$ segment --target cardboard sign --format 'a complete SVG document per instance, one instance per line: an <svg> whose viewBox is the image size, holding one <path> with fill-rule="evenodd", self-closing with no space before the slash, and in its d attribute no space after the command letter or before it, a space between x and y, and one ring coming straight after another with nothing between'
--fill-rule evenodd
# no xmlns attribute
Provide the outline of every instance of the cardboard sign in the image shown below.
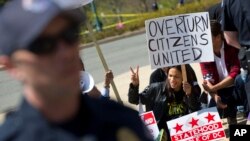
<svg viewBox="0 0 250 141"><path fill-rule="evenodd" d="M154 139L158 139L157 138L159 134L159 131L156 120L155 121L155 117L153 111L149 111L149 112L142 113L140 116L146 126L149 130Z"/></svg>
<svg viewBox="0 0 250 141"><path fill-rule="evenodd" d="M172 141L211 141L221 139L225 139L226 137L222 121L220 118L216 107L211 107L213 108L207 108L190 114L167 122L168 128L170 132L171 140Z"/></svg>
<svg viewBox="0 0 250 141"><path fill-rule="evenodd" d="M147 44L151 66L152 69L159 68L176 65L187 64L195 62L207 62L214 61L210 24L209 16L208 12L202 12L200 13L194 13L179 15L162 17L160 18L152 19L145 21Z"/></svg>

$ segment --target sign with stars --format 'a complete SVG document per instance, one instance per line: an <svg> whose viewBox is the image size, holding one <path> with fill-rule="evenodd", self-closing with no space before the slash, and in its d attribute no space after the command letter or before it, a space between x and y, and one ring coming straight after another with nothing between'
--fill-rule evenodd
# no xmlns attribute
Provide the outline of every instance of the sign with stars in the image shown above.
<svg viewBox="0 0 250 141"><path fill-rule="evenodd" d="M167 122L167 123L171 138L171 141L210 141L222 139L226 138L224 128L222 124L222 120L221 120L216 107L211 107L213 108L208 108L189 114L173 120Z"/></svg>
<svg viewBox="0 0 250 141"><path fill-rule="evenodd" d="M207 62L214 61L213 48L211 32L209 16L209 12L201 12L197 13L188 13L177 15L161 17L156 18L147 20L145 22L147 45L150 63L152 69L165 67L168 66L180 65L184 64L188 64L196 62Z"/></svg>

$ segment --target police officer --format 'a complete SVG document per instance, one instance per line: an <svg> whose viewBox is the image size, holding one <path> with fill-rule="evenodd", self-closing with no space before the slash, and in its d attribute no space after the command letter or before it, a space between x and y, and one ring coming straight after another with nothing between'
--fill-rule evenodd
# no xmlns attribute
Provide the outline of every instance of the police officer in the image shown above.
<svg viewBox="0 0 250 141"><path fill-rule="evenodd" d="M145 127L138 115L138 112L111 101L105 101L98 99L93 99L81 94L79 82L79 51L80 37L79 39L80 26L84 21L84 15L79 9L69 10L66 4L71 1L51 0L12 0L4 6L0 13L0 63L6 67L7 72L17 80L21 82L23 87L23 97L20 106L11 114L7 116L5 121L0 127L0 141L75 141L86 140L91 141L104 140L108 141L119 140L152 140Z"/></svg>
<svg viewBox="0 0 250 141"><path fill-rule="evenodd" d="M248 76L249 78L250 62L250 8L249 10L250 5L250 1L248 0L223 0L223 15L222 24L224 32L225 40L226 38L227 43L239 48L240 49L239 54L238 56L240 60L241 66L244 70L248 71ZM250 83L248 80L245 85L246 91L246 92L250 92ZM250 94L247 94L248 100L248 105L250 108Z"/></svg>

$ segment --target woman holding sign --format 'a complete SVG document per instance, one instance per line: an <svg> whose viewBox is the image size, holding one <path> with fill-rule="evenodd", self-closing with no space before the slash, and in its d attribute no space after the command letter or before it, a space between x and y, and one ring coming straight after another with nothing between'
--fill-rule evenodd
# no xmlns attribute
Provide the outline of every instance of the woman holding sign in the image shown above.
<svg viewBox="0 0 250 141"><path fill-rule="evenodd" d="M166 122L173 119L180 117L189 113L194 112L200 110L200 104L199 100L200 92L195 89L192 82L190 82L190 76L192 75L187 75L187 82L183 82L181 67L180 65L177 66L173 66L169 67L167 74L168 74L166 81L152 84L145 88L143 92L139 93L139 68L138 66L135 72L131 67L131 83L129 89L128 97L128 101L133 104L138 104L140 99L143 104L149 105L147 110L151 111L151 109L154 113L159 129L165 129L168 133L168 130ZM190 69L187 69L187 74L190 74Z"/></svg>

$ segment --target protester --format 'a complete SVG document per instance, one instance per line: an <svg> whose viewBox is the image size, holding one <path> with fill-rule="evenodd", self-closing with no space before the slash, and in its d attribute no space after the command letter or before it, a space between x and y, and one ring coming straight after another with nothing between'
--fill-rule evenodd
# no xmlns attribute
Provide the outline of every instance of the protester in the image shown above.
<svg viewBox="0 0 250 141"><path fill-rule="evenodd" d="M12 0L4 6L0 13L0 63L5 65L7 72L17 80L21 82L23 87L22 92L24 97L22 98L21 105L17 107L16 111L9 115L0 127L0 141L7 141L13 140L24 141L51 141L104 140L108 141L119 140L152 140L150 134L135 110L126 107L111 101L96 99L81 94L79 82L79 41L80 25L84 20L84 14L79 10L70 10L60 2L66 2L64 1L38 0L34 1L20 0Z"/></svg>
<svg viewBox="0 0 250 141"><path fill-rule="evenodd" d="M113 72L110 70L105 73L105 76L104 85L101 91L100 92L94 84L94 81L91 75L85 71L84 63L83 62L81 58L79 58L80 62L81 69L80 70L83 74L83 72L87 73L88 76L86 76L90 78L88 79L81 78L80 84L82 91L83 94L87 93L89 95L96 98L108 98L108 99L110 98L109 93L110 95L110 84L112 80L113 82L114 75L113 77ZM88 85L86 88L84 85ZM84 82L84 80L87 81L89 82ZM89 88L88 89L88 90L85 89ZM82 85L83 84L83 87Z"/></svg>
<svg viewBox="0 0 250 141"><path fill-rule="evenodd" d="M158 9L158 5L156 1L154 2L153 2L151 7L153 11L158 11L159 7Z"/></svg>
<svg viewBox="0 0 250 141"><path fill-rule="evenodd" d="M168 67L162 67L164 68L159 68L153 71L150 76L149 85L151 85L153 83L161 82L166 81L168 69ZM201 89L199 85L197 80L196 75L192 67L190 67L192 66L188 64L184 65L186 66L186 70L188 75L187 77L191 84L193 85L194 89L197 93L201 93ZM145 106L147 110L148 105L146 103Z"/></svg>
<svg viewBox="0 0 250 141"><path fill-rule="evenodd" d="M168 67L162 67L164 68L159 68L155 70L151 73L149 81L149 85L153 83L160 82L162 82L166 80L167 74L166 74L168 70Z"/></svg>
<svg viewBox="0 0 250 141"><path fill-rule="evenodd" d="M181 70L181 66L170 66L167 73L168 74L167 79L163 82L158 83L154 83L150 85L139 94L139 68L138 66L135 72L131 67L131 82L129 88L128 97L128 101L133 104L138 104L140 99L143 104L148 104L147 111L153 111L158 125L159 129L163 129L168 130L166 123L168 121L179 117L187 114L193 112L200 110L200 105L199 100L200 93L195 90L192 84L188 78L188 82L183 82L182 74Z"/></svg>
<svg viewBox="0 0 250 141"><path fill-rule="evenodd" d="M210 21L212 37L213 44L214 58L215 58L214 62L204 62L200 63L201 69L203 75L204 81L202 85L205 91L210 94L212 98L209 104L209 107L216 106L216 102L217 103L219 115L223 118L227 118L229 124L236 124L237 122L236 118L237 110L237 106L235 102L234 96L234 88L235 90L234 83L235 77L239 74L240 66L239 61L237 57L238 49L227 44L223 37L223 32L221 31L221 27L220 23L215 20ZM218 105L220 101L225 104Z"/></svg>
<svg viewBox="0 0 250 141"><path fill-rule="evenodd" d="M223 12L222 25L224 33L225 38L228 44L232 45L240 49L238 57L239 57L241 68L245 70L246 73L247 71L247 79L249 80L250 64L250 55L249 51L250 45L250 8L249 10L250 5L250 1L248 0L242 0L238 1L234 0L223 0ZM249 95L250 89L250 81L245 81L245 91L247 92L248 108L250 108L250 93Z"/></svg>
<svg viewBox="0 0 250 141"><path fill-rule="evenodd" d="M166 80L168 69L168 67L162 67L164 68L159 68L155 70L151 73L149 81L149 85L153 83L160 82L162 82ZM190 66L192 65L186 64L186 69L188 72L189 76L187 76L194 86L197 86L197 90L200 91L201 91L200 87L199 87L197 79L194 71L192 67Z"/></svg>
<svg viewBox="0 0 250 141"><path fill-rule="evenodd" d="M178 5L177 3L177 7L180 7L184 5L184 0L179 0Z"/></svg>

